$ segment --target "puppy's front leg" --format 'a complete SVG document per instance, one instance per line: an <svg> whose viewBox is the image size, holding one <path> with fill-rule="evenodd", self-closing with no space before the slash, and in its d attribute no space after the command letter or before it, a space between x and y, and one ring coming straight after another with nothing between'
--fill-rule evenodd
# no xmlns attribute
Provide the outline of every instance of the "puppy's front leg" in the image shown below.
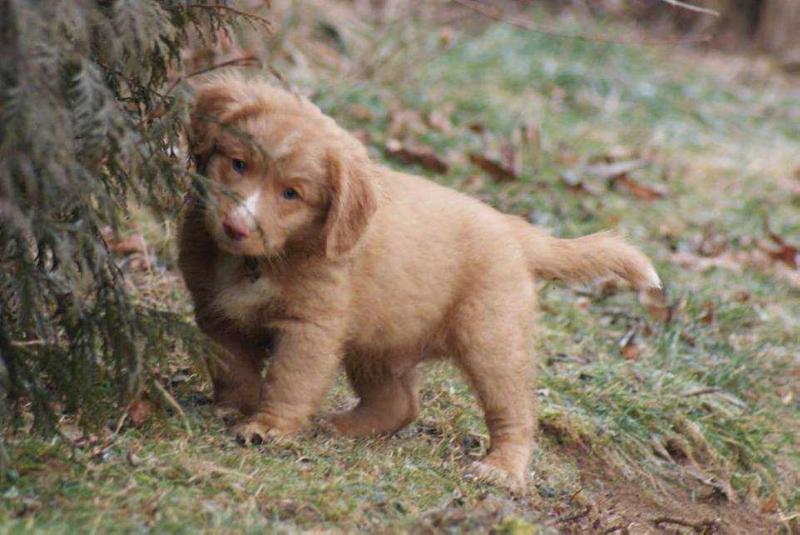
<svg viewBox="0 0 800 535"><path fill-rule="evenodd" d="M275 351L262 387L260 407L257 412L236 429L237 440L244 443L260 443L268 437L291 434L303 428L312 414L319 405L332 383L339 365L342 353L340 330L336 326L293 320L279 324Z"/></svg>

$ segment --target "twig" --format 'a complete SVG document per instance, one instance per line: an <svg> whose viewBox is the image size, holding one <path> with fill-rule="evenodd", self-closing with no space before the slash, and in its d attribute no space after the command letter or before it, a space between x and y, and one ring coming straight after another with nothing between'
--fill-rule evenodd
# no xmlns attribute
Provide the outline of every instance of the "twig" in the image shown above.
<svg viewBox="0 0 800 535"><path fill-rule="evenodd" d="M683 395L686 397L700 396L701 395L717 393L721 391L721 388L711 387L705 387L707 388L702 388L684 393Z"/></svg>
<svg viewBox="0 0 800 535"><path fill-rule="evenodd" d="M686 9L692 11L719 17L720 13L717 11L712 9L694 5L678 0L661 0L670 5Z"/></svg>
<svg viewBox="0 0 800 535"><path fill-rule="evenodd" d="M208 67L195 71L179 77L173 81L161 97L165 100L177 86L188 79L194 77L219 69L235 65L244 64L254 62L260 67L261 63L259 59L253 56L244 56L212 65ZM152 110L143 117L140 122L140 126L145 124L152 120L161 116L164 111L164 107L157 107Z"/></svg>
<svg viewBox="0 0 800 535"><path fill-rule="evenodd" d="M166 97L182 82L190 78L202 75L218 69L240 64L255 62L260 68L261 62L256 56L244 56L241 57L215 64L208 67L191 72L176 79L168 88L164 95Z"/></svg>
<svg viewBox="0 0 800 535"><path fill-rule="evenodd" d="M554 37L583 40L593 42L602 42L610 44L628 44L620 41L598 37L589 36L582 34L565 34L540 28L529 22L515 17L514 18L506 16L499 10L492 8L473 0L452 0L453 2L494 20L501 22L526 30Z"/></svg>
<svg viewBox="0 0 800 535"><path fill-rule="evenodd" d="M134 401L130 401L122 413L115 427L114 431L114 435L118 435L128 417L128 413Z"/></svg>
<svg viewBox="0 0 800 535"><path fill-rule="evenodd" d="M193 433L190 426L188 418L182 408L174 398L164 387L158 380L153 380L152 383L164 398L176 411L182 420L187 433L191 437Z"/></svg>
<svg viewBox="0 0 800 535"><path fill-rule="evenodd" d="M622 45L628 46L634 43L629 42L606 37L585 35L580 33L573 33L569 34L541 28L528 21L517 18L507 17L499 10L487 6L474 0L450 0L453 2L489 18L501 22L526 30L557 38L579 40L589 42ZM677 44L683 42L688 42L685 40L674 39L669 41L645 42L639 44L652 45L664 45L668 46ZM678 3L680 0L662 0L671 3ZM705 37L700 41L706 41Z"/></svg>
<svg viewBox="0 0 800 535"><path fill-rule="evenodd" d="M562 523L573 522L586 516L591 512L591 506L587 505L583 510L577 513L560 518L555 522Z"/></svg>
<svg viewBox="0 0 800 535"><path fill-rule="evenodd" d="M582 486L581 488L580 488L570 496L569 500L570 502L574 500L577 496L579 494L584 490Z"/></svg>
<svg viewBox="0 0 800 535"><path fill-rule="evenodd" d="M719 526L719 519L701 521L694 523L683 519L667 517L659 517L654 519L652 521L658 528L662 524L669 524L692 528L696 533L706 533L710 530L715 531Z"/></svg>
<svg viewBox="0 0 800 535"><path fill-rule="evenodd" d="M206 4L193 4L186 6L189 8L194 8L210 10L215 10L226 11L242 17L246 19L252 19L264 25L268 30L271 29L271 22L266 18L256 14L237 9L227 5L217 4L208 5Z"/></svg>
<svg viewBox="0 0 800 535"><path fill-rule="evenodd" d="M11 341L10 345L17 347L22 347L41 346L50 344L46 340L36 339L35 340L15 341Z"/></svg>

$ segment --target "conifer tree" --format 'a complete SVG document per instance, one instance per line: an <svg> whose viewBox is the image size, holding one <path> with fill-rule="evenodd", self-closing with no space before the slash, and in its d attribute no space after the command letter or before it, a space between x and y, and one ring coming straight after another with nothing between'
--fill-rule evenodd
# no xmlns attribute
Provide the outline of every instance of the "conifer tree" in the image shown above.
<svg viewBox="0 0 800 535"><path fill-rule="evenodd" d="M0 0L0 153L0 391L0 418L19 423L20 408L30 406L37 431L52 432L57 429L54 408L77 415L84 428L100 425L130 400L150 379L147 372L179 344L191 352L201 350L196 329L165 309L144 306L131 298L101 230L120 230L132 204L148 207L161 218L174 218L184 196L196 180L179 151L189 97L180 82L180 53L192 34L208 40L236 23L247 22L257 24L262 20L217 1L169 0Z"/></svg>

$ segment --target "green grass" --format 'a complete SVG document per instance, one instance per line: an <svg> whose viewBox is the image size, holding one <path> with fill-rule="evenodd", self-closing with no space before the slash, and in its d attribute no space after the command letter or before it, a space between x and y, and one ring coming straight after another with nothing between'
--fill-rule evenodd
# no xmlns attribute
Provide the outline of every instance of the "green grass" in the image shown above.
<svg viewBox="0 0 800 535"><path fill-rule="evenodd" d="M519 181L499 186L487 179L478 194L504 211L518 213L564 237L619 226L652 256L674 299L684 301L676 320L667 326L647 316L630 292L588 299L556 285L543 286L538 346L539 382L530 389L539 398L540 444L532 469L532 496L514 501L495 489L462 478L464 468L487 449L488 441L479 410L462 378L444 363L428 365L421 420L395 437L356 441L317 433L252 450L236 446L211 408L195 401L208 390L199 373L173 388L189 422L170 414L139 427L100 435L98 444L70 450L60 438L48 441L20 435L7 437L6 448L11 461L0 491L0 532L127 531L285 531L332 528L384 532L422 529L464 531L496 528L499 532L524 533L535 525L544 532L559 528L556 520L585 485L575 451L602 459L620 481L646 482L656 494L687 486L692 473L716 480L724 491L759 502L775 494L784 517L800 508L800 466L797 438L800 427L800 291L768 273L755 270L690 272L670 263L670 252L687 249L710 223L734 245L763 235L763 215L782 236L800 236L800 206L781 188L779 179L800 167L800 99L796 89L761 79L738 81L723 65L689 52L561 40L493 24L484 33L460 34L451 48L436 52L434 38L417 45L421 60L403 84L363 80L354 85L322 70L309 83L322 107L350 128L366 129L372 137L371 152L381 160L392 105L428 112L452 106L453 132L426 131L418 140L453 158L450 173L434 179L456 186L477 172L461 154L482 148L482 138L466 127L474 121L485 125L492 139L504 139L525 123L538 125L542 149L529 156ZM608 153L615 147L653 162L631 176L639 182L663 184L669 195L650 204L611 189L599 196L576 195L559 178L565 170ZM616 342L634 325L644 325L636 361L622 358ZM171 281L163 292L185 310L184 290ZM354 104L370 108L374 119L362 120L348 115ZM340 382L328 404L341 404L349 394ZM713 322L699 320L707 306L715 308Z"/></svg>

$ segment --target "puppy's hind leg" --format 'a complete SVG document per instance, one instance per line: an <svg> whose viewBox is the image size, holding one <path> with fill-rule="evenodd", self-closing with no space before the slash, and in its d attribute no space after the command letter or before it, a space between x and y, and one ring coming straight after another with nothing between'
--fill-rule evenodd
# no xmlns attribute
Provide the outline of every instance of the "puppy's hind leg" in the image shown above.
<svg viewBox="0 0 800 535"><path fill-rule="evenodd" d="M491 442L488 456L476 463L471 470L475 476L516 492L523 492L527 486L528 472L532 449L534 420L531 382L532 376L528 349L529 337L526 321L515 315L518 311L513 308L510 314L504 311L502 306L486 306L486 302L476 302L473 307L467 309L459 325L457 362L467 376L477 393L484 411Z"/></svg>
<svg viewBox="0 0 800 535"><path fill-rule="evenodd" d="M378 434L390 434L411 423L418 416L419 406L417 389L418 373L415 366L399 370L383 363L367 366L355 359L348 359L345 364L349 382L360 399L357 406L351 410L332 415L330 421L340 433L351 436L364 436Z"/></svg>

